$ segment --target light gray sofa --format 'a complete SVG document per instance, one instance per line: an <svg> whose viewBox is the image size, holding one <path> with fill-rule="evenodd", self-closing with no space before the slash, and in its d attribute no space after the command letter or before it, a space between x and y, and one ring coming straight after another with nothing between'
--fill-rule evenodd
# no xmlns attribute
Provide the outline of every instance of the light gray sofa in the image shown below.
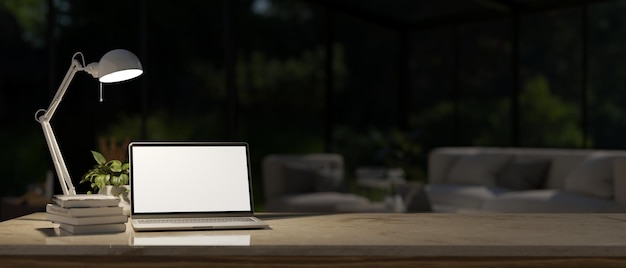
<svg viewBox="0 0 626 268"><path fill-rule="evenodd" d="M626 212L626 151L541 148L448 147L443 147L430 151L428 161L428 183L425 188L426 193L434 211L445 212L564 213L601 213Z"/></svg>

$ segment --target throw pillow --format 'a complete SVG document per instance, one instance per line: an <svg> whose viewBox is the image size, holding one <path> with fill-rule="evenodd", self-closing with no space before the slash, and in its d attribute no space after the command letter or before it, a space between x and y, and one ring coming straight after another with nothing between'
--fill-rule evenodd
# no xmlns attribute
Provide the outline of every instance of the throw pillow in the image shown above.
<svg viewBox="0 0 626 268"><path fill-rule="evenodd" d="M565 190L604 199L611 199L613 196L613 169L614 157L604 156L597 156L588 158L571 172L566 179L565 184Z"/></svg>
<svg viewBox="0 0 626 268"><path fill-rule="evenodd" d="M546 178L547 173L551 164L550 160L547 159L543 160L514 160L505 165L502 171L496 180L496 185L502 187L517 191L537 189L543 188Z"/></svg>
<svg viewBox="0 0 626 268"><path fill-rule="evenodd" d="M464 155L454 163L448 176L447 183L480 185L489 186L494 186L498 175L504 166L512 157L508 155L498 154L473 154L469 155Z"/></svg>
<svg viewBox="0 0 626 268"><path fill-rule="evenodd" d="M324 163L324 165L318 166L319 177L315 183L315 187L316 191L321 192L344 191L343 178L343 169L339 166L334 163Z"/></svg>
<svg viewBox="0 0 626 268"><path fill-rule="evenodd" d="M325 163L321 164L317 163L291 163L284 166L285 190L288 193L303 193L320 192L341 191L343 186L342 170L338 167L336 167L331 164Z"/></svg>

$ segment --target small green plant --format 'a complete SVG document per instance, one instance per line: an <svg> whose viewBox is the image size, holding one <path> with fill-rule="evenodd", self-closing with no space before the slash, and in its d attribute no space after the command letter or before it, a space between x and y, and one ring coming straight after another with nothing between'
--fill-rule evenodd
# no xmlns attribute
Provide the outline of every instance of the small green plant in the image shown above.
<svg viewBox="0 0 626 268"><path fill-rule="evenodd" d="M95 151L91 151L93 157L97 163L94 167L87 172L81 179L80 183L84 183L89 182L92 190L87 193L96 193L107 185L117 186L128 185L129 181L129 173L130 163L123 163L119 160L113 160L107 161L105 157L100 153Z"/></svg>

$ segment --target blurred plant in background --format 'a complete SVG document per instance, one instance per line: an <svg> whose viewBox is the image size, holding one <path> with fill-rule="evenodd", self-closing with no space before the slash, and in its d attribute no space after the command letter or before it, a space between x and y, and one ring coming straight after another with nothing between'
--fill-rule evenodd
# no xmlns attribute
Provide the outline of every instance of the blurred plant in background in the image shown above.
<svg viewBox="0 0 626 268"><path fill-rule="evenodd" d="M419 142L419 131L404 131L397 129L392 129L386 132L375 129L371 129L370 134L372 142L380 149L376 152L375 159L380 159L380 161L390 168L401 168L406 174L406 179L425 182L425 169L423 165L426 154L422 148L422 146Z"/></svg>
<svg viewBox="0 0 626 268"><path fill-rule="evenodd" d="M367 130L365 135L361 132L357 132L350 128L344 127L337 130L334 137L336 142L334 147L336 151L344 156L346 171L346 175L349 180L353 180L355 175L354 172L358 166L377 166L391 168L401 168L406 174L406 179L417 181L425 181L425 163L426 153L419 141L419 136L417 131L404 131L397 129L392 129L385 131L372 127Z"/></svg>

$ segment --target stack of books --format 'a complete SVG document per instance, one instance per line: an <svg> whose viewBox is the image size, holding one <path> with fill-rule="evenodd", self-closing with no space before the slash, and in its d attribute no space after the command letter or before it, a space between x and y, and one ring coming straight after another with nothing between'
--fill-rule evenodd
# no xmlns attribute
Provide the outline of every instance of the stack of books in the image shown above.
<svg viewBox="0 0 626 268"><path fill-rule="evenodd" d="M47 205L46 210L46 219L52 222L58 223L60 228L72 234L105 233L125 232L128 216L123 214L123 208L119 206L120 199L114 196L95 194L89 194L87 195L57 195L53 196L52 203Z"/></svg>

